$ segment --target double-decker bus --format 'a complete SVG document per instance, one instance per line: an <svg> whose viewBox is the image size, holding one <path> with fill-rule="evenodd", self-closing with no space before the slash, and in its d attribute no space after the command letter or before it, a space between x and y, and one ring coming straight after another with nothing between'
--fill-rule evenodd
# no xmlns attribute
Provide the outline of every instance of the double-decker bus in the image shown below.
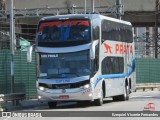
<svg viewBox="0 0 160 120"><path fill-rule="evenodd" d="M135 57L133 35L132 30L132 26L130 22L124 21L109 17L104 16L97 14L73 14L71 15L62 15L47 17L42 18L39 23L38 26L36 41L36 45L30 47L28 51L28 61L31 62L32 50L34 47L37 54L37 89L38 99L41 101L47 101L49 108L56 107L58 101L75 101L79 102L84 101L93 101L97 106L101 106L103 103L103 99L107 97L111 97L115 100L128 100L131 92L135 91Z"/></svg>

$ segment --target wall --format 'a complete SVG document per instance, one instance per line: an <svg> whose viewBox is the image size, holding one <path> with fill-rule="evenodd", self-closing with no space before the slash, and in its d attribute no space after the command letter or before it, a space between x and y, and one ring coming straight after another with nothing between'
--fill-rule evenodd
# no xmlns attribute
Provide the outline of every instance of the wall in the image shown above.
<svg viewBox="0 0 160 120"><path fill-rule="evenodd" d="M16 9L21 9L28 8L26 9L33 8L41 8L49 6L50 7L57 8L61 7L72 6L74 4L78 6L84 6L84 2L85 0L60 0L56 1L58 0L14 0L14 5ZM155 9L155 0L122 0L122 4L124 5L125 11L154 11ZM116 0L95 0L95 6L111 6L115 4ZM91 0L87 0L85 1L87 1L87 6L90 6L91 4ZM8 8L9 2L11 0L6 0L7 4L7 8Z"/></svg>

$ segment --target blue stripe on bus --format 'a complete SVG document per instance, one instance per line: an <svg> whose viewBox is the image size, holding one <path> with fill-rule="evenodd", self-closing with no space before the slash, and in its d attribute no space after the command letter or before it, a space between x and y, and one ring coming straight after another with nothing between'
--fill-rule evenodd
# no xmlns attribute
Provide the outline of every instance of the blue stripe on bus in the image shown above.
<svg viewBox="0 0 160 120"><path fill-rule="evenodd" d="M95 88L97 84L99 84L97 83L103 79L116 78L120 78L129 77L131 75L135 68L135 64L136 58L135 56L132 61L132 63L129 70L128 69L128 73L120 74L114 74L104 75L100 75L97 79L94 85Z"/></svg>

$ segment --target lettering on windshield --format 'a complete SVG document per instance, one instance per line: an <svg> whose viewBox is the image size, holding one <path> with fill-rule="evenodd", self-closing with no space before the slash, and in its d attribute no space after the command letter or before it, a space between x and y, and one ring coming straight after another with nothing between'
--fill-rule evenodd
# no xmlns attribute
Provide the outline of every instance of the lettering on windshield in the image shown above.
<svg viewBox="0 0 160 120"><path fill-rule="evenodd" d="M70 79L63 79L61 80L56 80L56 83L60 83L58 84L63 83L69 83L70 81Z"/></svg>
<svg viewBox="0 0 160 120"><path fill-rule="evenodd" d="M57 21L47 22L41 23L39 27L38 34L37 38L39 42L60 42L71 41L84 40L88 40L90 39L89 28L89 21L85 20L68 20L64 21Z"/></svg>
<svg viewBox="0 0 160 120"><path fill-rule="evenodd" d="M41 55L42 58L53 58L58 57L58 54L50 54L46 55Z"/></svg>
<svg viewBox="0 0 160 120"><path fill-rule="evenodd" d="M72 25L73 26L78 25L82 26L82 25L86 26L90 26L89 25L88 21L79 20L76 20L72 21L64 21L66 22L58 21L48 22L42 23L39 29L39 31L42 31L44 27L49 26L47 27L58 26L56 27L63 26L68 26Z"/></svg>

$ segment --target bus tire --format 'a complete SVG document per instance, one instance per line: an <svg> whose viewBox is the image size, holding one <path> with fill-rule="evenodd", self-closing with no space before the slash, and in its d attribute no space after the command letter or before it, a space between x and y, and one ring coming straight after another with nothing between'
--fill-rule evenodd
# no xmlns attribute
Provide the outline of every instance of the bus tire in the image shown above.
<svg viewBox="0 0 160 120"><path fill-rule="evenodd" d="M101 90L101 97L100 98L95 100L94 103L96 106L102 106L103 104L103 90Z"/></svg>
<svg viewBox="0 0 160 120"><path fill-rule="evenodd" d="M112 99L113 97L113 101L119 101L120 100L120 96L113 96Z"/></svg>
<svg viewBox="0 0 160 120"><path fill-rule="evenodd" d="M124 94L119 96L120 100L121 101L125 101L129 100L129 93L130 89L128 85L125 85Z"/></svg>
<svg viewBox="0 0 160 120"><path fill-rule="evenodd" d="M78 101L77 104L81 106L82 104L82 106L85 105L85 106L90 105L91 101Z"/></svg>
<svg viewBox="0 0 160 120"><path fill-rule="evenodd" d="M57 106L57 102L48 102L49 109L50 108L55 108Z"/></svg>

